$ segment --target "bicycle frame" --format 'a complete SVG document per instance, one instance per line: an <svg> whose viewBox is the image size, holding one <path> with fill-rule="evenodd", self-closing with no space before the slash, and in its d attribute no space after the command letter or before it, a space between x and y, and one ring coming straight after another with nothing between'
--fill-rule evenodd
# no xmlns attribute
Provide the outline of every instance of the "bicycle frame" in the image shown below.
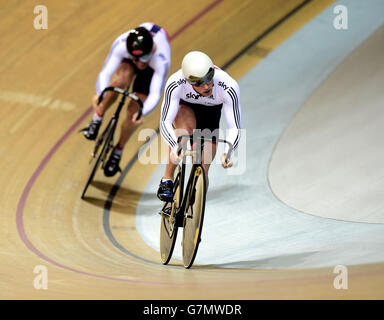
<svg viewBox="0 0 384 320"><path fill-rule="evenodd" d="M186 156L196 156L196 150L185 150L182 160L180 179L179 184L180 194L179 196L182 201L180 207L176 208L177 212L175 212L176 216L176 224L178 227L182 227L182 219L185 215L186 207L187 209L189 204L188 202L190 198L187 196L183 196L189 194L191 187L193 183L193 176L195 172L195 168L201 165L201 155L204 146L201 140L208 141L212 141L212 139L208 139L201 136L195 137L192 135L182 135L178 137L178 154L180 154L182 150L181 139L184 138L189 138L192 143L192 140L198 141L197 149L200 149L200 154L197 154L198 158L197 162L193 161L193 164L190 173L189 178L187 181L187 185L184 193L184 189L186 166ZM229 150L224 161L228 162L231 156L233 150L233 146L230 142L223 139L216 139L217 142L227 143L229 146ZM181 215L180 213L184 213Z"/></svg>
<svg viewBox="0 0 384 320"><path fill-rule="evenodd" d="M104 97L105 93L109 91L113 91L117 93L122 94L123 96L114 115L118 119L121 109L123 106L127 97L129 97L138 103L139 103L140 108L139 109L139 113L136 119L136 120L140 119L140 118L142 114L143 104L140 98L136 95L135 94L123 89L115 87L106 87L99 96L98 103L99 104L101 103Z"/></svg>
<svg viewBox="0 0 384 320"><path fill-rule="evenodd" d="M123 95L115 112L109 122L107 126L102 133L97 139L92 153L91 154L91 161L97 157L97 159L86 184L83 190L81 198L84 199L88 187L92 181L97 170L101 162L104 169L106 161L105 160L110 150L112 149L115 130L118 122L120 112L124 105L126 98L129 97L134 100L139 104L139 111L138 115L136 119L138 120L142 114L143 104L139 97L134 94L129 92L129 91L114 87L107 87L101 93L98 100L98 105L103 101L104 96L107 91L113 91ZM98 153L101 146L101 150L99 156ZM79 131L85 131L83 129Z"/></svg>
<svg viewBox="0 0 384 320"><path fill-rule="evenodd" d="M113 91L123 95L115 112L109 122L106 128L98 139L95 146L94 151L92 154L93 159L96 155L100 145L108 131L111 126L114 127L118 122L121 110L124 105L126 98L129 97L139 103L139 113L136 120L140 119L142 114L143 104L140 98L134 94L122 89L115 87L107 87L101 93L98 100L98 104L100 104L104 98L105 94L109 91ZM112 128L112 141L114 137L115 128Z"/></svg>
<svg viewBox="0 0 384 320"><path fill-rule="evenodd" d="M178 154L180 155L183 147L181 143L181 138L188 138L198 142L197 146L191 142L192 149L184 151L181 166L176 167L178 171L174 173L174 194L172 200L164 203L162 210L159 213L161 214L160 239L160 250L162 263L167 265L171 258L175 244L179 227L183 227L183 238L182 243L184 268L190 268L195 258L201 238L201 234L203 223L207 188L207 184L204 169L201 163L202 157L203 145L201 137L187 135L183 135L178 138ZM186 156L193 156L193 163L185 190L184 190L186 167ZM230 146L226 160L228 162L233 149L233 145L225 140L217 139L216 142L225 142ZM204 138L204 141L213 140ZM187 148L187 142L184 147ZM196 152L200 150L200 153Z"/></svg>

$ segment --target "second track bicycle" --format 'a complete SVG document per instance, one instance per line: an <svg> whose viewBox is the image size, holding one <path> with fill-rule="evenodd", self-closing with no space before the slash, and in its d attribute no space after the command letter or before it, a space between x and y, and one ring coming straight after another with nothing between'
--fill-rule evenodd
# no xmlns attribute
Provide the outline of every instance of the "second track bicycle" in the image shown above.
<svg viewBox="0 0 384 320"><path fill-rule="evenodd" d="M123 107L127 97L128 97L138 102L139 106L139 111L138 115L136 119L139 120L142 115L143 104L139 97L133 93L123 89L115 87L107 87L101 93L98 100L99 105L102 101L106 92L110 91L114 91L122 96L117 108L115 112L108 123L106 127L96 140L96 142L92 153L90 163L93 159L97 159L96 160L82 193L81 198L84 199L86 192L94 177L96 172L100 165L102 165L102 170L105 167L109 153L113 149L114 143L114 136L117 125L122 107Z"/></svg>

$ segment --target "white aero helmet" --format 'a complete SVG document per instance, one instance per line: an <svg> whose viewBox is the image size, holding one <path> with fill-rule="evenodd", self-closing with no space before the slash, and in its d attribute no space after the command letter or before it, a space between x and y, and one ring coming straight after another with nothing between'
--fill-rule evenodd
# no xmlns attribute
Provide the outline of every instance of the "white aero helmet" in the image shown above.
<svg viewBox="0 0 384 320"><path fill-rule="evenodd" d="M206 83L208 83L213 79L214 73L214 66L212 61L209 56L202 52L198 51L192 51L187 53L183 59L182 64L182 72L184 76L190 84L196 86L200 86Z"/></svg>

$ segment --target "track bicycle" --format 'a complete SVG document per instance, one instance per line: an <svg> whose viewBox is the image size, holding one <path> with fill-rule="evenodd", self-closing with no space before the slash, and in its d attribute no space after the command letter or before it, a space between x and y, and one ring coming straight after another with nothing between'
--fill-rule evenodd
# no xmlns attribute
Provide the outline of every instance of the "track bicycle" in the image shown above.
<svg viewBox="0 0 384 320"><path fill-rule="evenodd" d="M136 120L139 120L142 114L143 104L139 97L133 93L123 89L115 87L108 87L103 90L98 99L98 105L103 101L104 96L107 91L113 91L117 93L122 95L121 99L115 112L111 118L103 132L99 136L96 140L94 148L91 154L91 158L90 163L91 163L93 159L97 158L82 193L81 198L84 199L86 192L94 177L97 170L101 164L103 169L105 167L109 153L113 149L114 145L114 136L117 125L122 107L123 107L127 97L128 97L139 103L139 111ZM80 132L85 130L83 128Z"/></svg>
<svg viewBox="0 0 384 320"><path fill-rule="evenodd" d="M189 269L192 265L195 259L201 238L205 210L207 187L207 182L205 173L201 162L201 158L204 142L213 140L202 137L196 137L188 135L181 135L178 139L179 155L182 149L181 139L186 138L193 139L197 147L193 149L186 149L181 160L181 164L176 167L174 175L174 182L173 197L172 201L165 202L161 211L160 242L160 250L161 260L164 265L168 264L172 256L176 240L179 227L183 228L182 249L183 263L185 268ZM186 167L186 156L191 156L194 158L189 177L184 189ZM221 139L216 139L217 142L226 143L230 146L225 160L228 164L234 146L228 141ZM200 149L200 153L196 152Z"/></svg>

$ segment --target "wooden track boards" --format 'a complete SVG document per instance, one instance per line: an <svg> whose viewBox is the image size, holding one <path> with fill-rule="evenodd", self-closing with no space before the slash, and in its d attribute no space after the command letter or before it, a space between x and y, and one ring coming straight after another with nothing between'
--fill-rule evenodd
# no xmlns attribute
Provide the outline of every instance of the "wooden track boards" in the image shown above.
<svg viewBox="0 0 384 320"><path fill-rule="evenodd" d="M254 40L303 2L296 0L257 1L253 0L236 1L230 0L205 2L201 7L190 1L63 1L45 1L49 12L49 29L37 31L33 27L33 8L39 1L8 1L0 10L0 29L2 36L0 54L1 64L0 93L2 125L0 131L2 142L0 148L1 180L0 253L2 258L0 287L2 299L136 299L209 298L213 299L232 298L256 299L303 298L341 298L369 296L370 289L382 287L374 278L381 268L375 265L365 266L363 279L360 267L350 267L350 277L364 290L343 292L335 291L332 286L333 272L328 268L294 271L234 270L199 268L186 271L183 267L161 266L158 254L142 241L135 228L135 208L141 192L156 166L144 166L136 161L126 176L112 203L109 217L104 212L107 198L115 181L99 175L87 202L79 199L89 169L88 162L92 145L75 132L89 120L88 106L95 89L95 81L114 38L128 29L144 21L153 21L166 28L172 40L172 66L170 72L177 70L185 53L195 48L211 55L218 66L224 65ZM237 79L294 31L333 1L313 1L275 29L231 65L228 69ZM32 272L37 265L47 266L49 274L49 290L36 290L32 284L36 275ZM139 147L136 132L124 154L123 163L127 164ZM146 127L157 128L159 113L159 108L146 119ZM128 249L129 253L120 250L105 232L105 223L110 225L114 239Z"/></svg>

